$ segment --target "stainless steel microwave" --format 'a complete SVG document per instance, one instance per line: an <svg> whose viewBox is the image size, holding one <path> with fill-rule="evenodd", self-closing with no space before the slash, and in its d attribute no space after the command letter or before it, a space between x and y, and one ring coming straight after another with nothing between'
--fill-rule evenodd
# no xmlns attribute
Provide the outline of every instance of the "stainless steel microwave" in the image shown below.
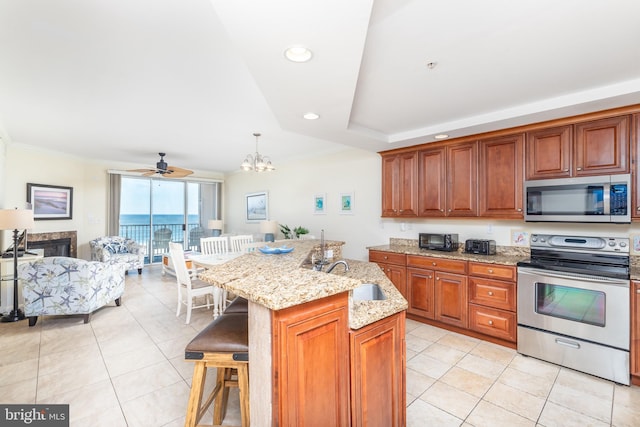
<svg viewBox="0 0 640 427"><path fill-rule="evenodd" d="M526 181L524 187L526 208L525 213L525 221L532 222L587 222L610 223L631 223L631 178L629 174L615 175Z"/></svg>

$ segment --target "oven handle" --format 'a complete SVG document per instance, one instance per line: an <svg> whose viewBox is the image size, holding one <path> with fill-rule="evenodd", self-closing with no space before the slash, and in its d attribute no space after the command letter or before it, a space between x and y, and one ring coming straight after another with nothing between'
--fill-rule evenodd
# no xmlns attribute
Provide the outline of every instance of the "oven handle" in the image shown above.
<svg viewBox="0 0 640 427"><path fill-rule="evenodd" d="M577 274L565 273L526 267L518 267L518 273L530 274L539 276L550 277L579 280L587 282L600 283L605 283L609 285L615 285L630 288L630 281L628 280L597 276Z"/></svg>
<svg viewBox="0 0 640 427"><path fill-rule="evenodd" d="M580 349L580 344L576 342L572 341L565 340L560 338L555 338L556 345L557 344L562 345L575 349Z"/></svg>

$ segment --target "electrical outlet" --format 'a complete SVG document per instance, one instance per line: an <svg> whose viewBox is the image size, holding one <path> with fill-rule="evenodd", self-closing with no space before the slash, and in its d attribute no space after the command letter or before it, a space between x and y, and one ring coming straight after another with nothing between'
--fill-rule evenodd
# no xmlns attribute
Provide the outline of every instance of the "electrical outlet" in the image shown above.
<svg viewBox="0 0 640 427"><path fill-rule="evenodd" d="M492 234L493 232L493 226L494 225L490 224L488 225L487 226L487 234Z"/></svg>
<svg viewBox="0 0 640 427"><path fill-rule="evenodd" d="M325 258L328 259L332 259L333 257L333 250L329 250L331 249L325 251Z"/></svg>

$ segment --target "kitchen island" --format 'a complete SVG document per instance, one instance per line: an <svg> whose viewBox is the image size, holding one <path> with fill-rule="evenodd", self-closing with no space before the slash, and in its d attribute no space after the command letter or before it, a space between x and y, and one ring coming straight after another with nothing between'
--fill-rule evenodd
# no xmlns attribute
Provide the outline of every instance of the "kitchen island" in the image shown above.
<svg viewBox="0 0 640 427"><path fill-rule="evenodd" d="M346 273L340 264L331 274L310 270L312 254L320 252L319 240L286 241L294 250L288 254L268 255L257 252L244 255L225 264L211 268L200 274L201 279L249 300L249 340L250 410L253 425L357 425L372 420L374 425L403 425L405 418L405 364L404 319L407 302L374 263L349 260L350 269ZM387 297L383 300L354 301L350 292L364 283L377 283ZM339 259L343 242L330 242L326 244Z"/></svg>

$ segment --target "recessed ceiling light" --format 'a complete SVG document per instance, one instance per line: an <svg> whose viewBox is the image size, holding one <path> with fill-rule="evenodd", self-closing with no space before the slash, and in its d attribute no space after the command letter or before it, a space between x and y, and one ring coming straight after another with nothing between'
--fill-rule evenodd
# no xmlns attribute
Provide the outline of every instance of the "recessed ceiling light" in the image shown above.
<svg viewBox="0 0 640 427"><path fill-rule="evenodd" d="M427 68L431 70L435 68L438 64L438 63L434 61L431 61L426 63Z"/></svg>
<svg viewBox="0 0 640 427"><path fill-rule="evenodd" d="M300 63L309 61L313 57L311 50L305 47L301 46L293 46L286 49L284 53L286 58L293 62L298 62Z"/></svg>
<svg viewBox="0 0 640 427"><path fill-rule="evenodd" d="M303 115L304 118L308 120L315 120L319 118L320 116L317 114L312 112L308 112Z"/></svg>
<svg viewBox="0 0 640 427"><path fill-rule="evenodd" d="M435 139L445 139L449 137L449 135L447 134L439 134L434 136Z"/></svg>

